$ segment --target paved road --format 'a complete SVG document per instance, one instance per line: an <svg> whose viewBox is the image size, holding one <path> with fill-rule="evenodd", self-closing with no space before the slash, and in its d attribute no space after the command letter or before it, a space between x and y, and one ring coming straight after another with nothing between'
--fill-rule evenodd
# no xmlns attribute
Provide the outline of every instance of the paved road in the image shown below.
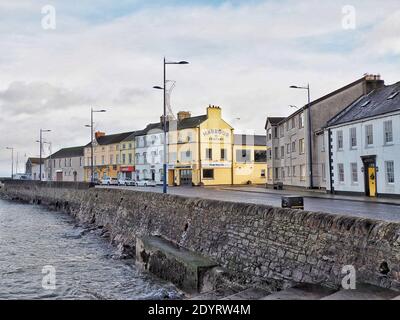
<svg viewBox="0 0 400 320"><path fill-rule="evenodd" d="M376 203L342 200L311 198L305 198L305 209L311 211L324 212L329 213L363 217L383 220L400 222L400 205L393 205ZM269 205L281 207L281 195L274 193L256 193L239 190L223 190L217 187L208 188L188 187L174 187L168 189L170 194L219 200ZM122 188L132 190L137 190L149 192L162 192L162 187L106 187L109 188ZM101 186L99 188L105 188Z"/></svg>

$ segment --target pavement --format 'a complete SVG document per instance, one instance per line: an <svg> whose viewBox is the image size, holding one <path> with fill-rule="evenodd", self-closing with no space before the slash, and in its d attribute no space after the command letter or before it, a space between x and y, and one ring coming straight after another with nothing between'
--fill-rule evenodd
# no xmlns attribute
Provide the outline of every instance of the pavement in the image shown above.
<svg viewBox="0 0 400 320"><path fill-rule="evenodd" d="M331 195L323 194L322 192L306 191L272 190L255 187L246 187L169 187L168 193L182 196L246 203L258 204L281 207L281 196L291 194L304 196L305 210L317 212L321 212L349 216L353 216L393 222L400 222L400 204L399 200L393 200L392 204L386 201L393 199L382 199L364 200L363 197L352 197ZM162 193L162 187L138 187L96 186L99 188L116 188L149 192L155 192Z"/></svg>

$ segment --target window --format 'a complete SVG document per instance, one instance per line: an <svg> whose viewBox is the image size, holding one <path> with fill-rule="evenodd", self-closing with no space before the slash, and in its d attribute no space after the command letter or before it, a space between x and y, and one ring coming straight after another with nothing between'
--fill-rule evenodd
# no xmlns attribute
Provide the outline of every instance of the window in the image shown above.
<svg viewBox="0 0 400 320"><path fill-rule="evenodd" d="M338 164L338 178L339 182L342 182L343 184L344 180L344 165L342 164Z"/></svg>
<svg viewBox="0 0 400 320"><path fill-rule="evenodd" d="M283 160L284 156L284 146L281 146L281 157Z"/></svg>
<svg viewBox="0 0 400 320"><path fill-rule="evenodd" d="M293 130L295 127L295 117L293 117L291 121L291 126Z"/></svg>
<svg viewBox="0 0 400 320"><path fill-rule="evenodd" d="M296 166L293 166L292 169L292 176L295 177L296 177Z"/></svg>
<svg viewBox="0 0 400 320"><path fill-rule="evenodd" d="M279 148L277 147L275 147L275 159L278 160L279 158L279 150L278 152Z"/></svg>
<svg viewBox="0 0 400 320"><path fill-rule="evenodd" d="M243 163L252 161L251 160L251 151L249 150L242 149L240 150L236 150L236 161L239 163Z"/></svg>
<svg viewBox="0 0 400 320"><path fill-rule="evenodd" d="M299 128L304 128L304 113L301 113L299 116Z"/></svg>
<svg viewBox="0 0 400 320"><path fill-rule="evenodd" d="M344 131L341 130L337 131L337 150L343 150L343 132Z"/></svg>
<svg viewBox="0 0 400 320"><path fill-rule="evenodd" d="M147 164L148 162L147 156L147 152L143 152L143 164ZM118 164L118 159L117 162Z"/></svg>
<svg viewBox="0 0 400 320"><path fill-rule="evenodd" d="M126 154L122 154L122 164L125 164L126 162Z"/></svg>
<svg viewBox="0 0 400 320"><path fill-rule="evenodd" d="M288 156L290 152L290 144L287 144L287 151L286 152Z"/></svg>
<svg viewBox="0 0 400 320"><path fill-rule="evenodd" d="M208 160L212 160L212 149L210 148L206 148L206 159Z"/></svg>
<svg viewBox="0 0 400 320"><path fill-rule="evenodd" d="M324 132L321 136L320 134L321 144L321 152L325 152L325 135Z"/></svg>
<svg viewBox="0 0 400 320"><path fill-rule="evenodd" d="M384 122L384 142L385 144L389 144L393 142L393 132L392 121L390 120Z"/></svg>
<svg viewBox="0 0 400 320"><path fill-rule="evenodd" d="M268 141L272 140L272 131L270 127L267 131L267 137Z"/></svg>
<svg viewBox="0 0 400 320"><path fill-rule="evenodd" d="M267 170L263 169L261 171L261 177L266 177L266 171Z"/></svg>
<svg viewBox="0 0 400 320"><path fill-rule="evenodd" d="M300 179L301 181L305 181L306 177L306 169L305 165L300 165Z"/></svg>
<svg viewBox="0 0 400 320"><path fill-rule="evenodd" d="M102 165L106 164L105 163L105 158L103 155L101 159L102 159L101 162L102 160Z"/></svg>
<svg viewBox="0 0 400 320"><path fill-rule="evenodd" d="M270 148L267 152L268 156L268 160L272 160L272 151Z"/></svg>
<svg viewBox="0 0 400 320"><path fill-rule="evenodd" d="M357 133L356 128L350 128L350 148L354 148L357 147Z"/></svg>
<svg viewBox="0 0 400 320"><path fill-rule="evenodd" d="M221 160L227 160L227 149L221 149Z"/></svg>
<svg viewBox="0 0 400 320"><path fill-rule="evenodd" d="M268 169L268 180L272 180L272 168L268 168L267 171Z"/></svg>
<svg viewBox="0 0 400 320"><path fill-rule="evenodd" d="M275 168L275 178L278 179L279 179L279 168Z"/></svg>
<svg viewBox="0 0 400 320"><path fill-rule="evenodd" d="M296 141L293 141L292 144L291 151L292 153L296 151Z"/></svg>
<svg viewBox="0 0 400 320"><path fill-rule="evenodd" d="M389 184L393 184L395 183L394 168L394 161L385 161L386 180L386 182Z"/></svg>
<svg viewBox="0 0 400 320"><path fill-rule="evenodd" d="M352 183L358 183L358 168L357 163L351 163L351 171Z"/></svg>
<svg viewBox="0 0 400 320"><path fill-rule="evenodd" d="M116 155L116 164L119 164L119 155Z"/></svg>
<svg viewBox="0 0 400 320"><path fill-rule="evenodd" d="M214 179L214 169L203 169L203 179Z"/></svg>
<svg viewBox="0 0 400 320"><path fill-rule="evenodd" d="M129 164L132 164L132 153L129 153L128 157L129 161Z"/></svg>
<svg viewBox="0 0 400 320"><path fill-rule="evenodd" d="M280 133L280 137L283 137L284 135L284 128L282 124L279 128Z"/></svg>
<svg viewBox="0 0 400 320"><path fill-rule="evenodd" d="M181 152L181 161L185 162L186 161L191 161L192 159L192 154L190 150L186 151Z"/></svg>
<svg viewBox="0 0 400 320"><path fill-rule="evenodd" d="M290 167L287 167L286 170L288 178L289 177L291 177L291 172Z"/></svg>
<svg viewBox="0 0 400 320"><path fill-rule="evenodd" d="M114 162L114 160L113 155L110 155L110 164L113 164Z"/></svg>
<svg viewBox="0 0 400 320"><path fill-rule="evenodd" d="M278 127L274 127L274 138L278 138Z"/></svg>
<svg viewBox="0 0 400 320"><path fill-rule="evenodd" d="M305 150L304 139L300 139L299 142L299 152L300 154L304 154L305 152Z"/></svg>
<svg viewBox="0 0 400 320"><path fill-rule="evenodd" d="M255 150L254 153L254 161L257 163L263 163L267 162L266 153L266 151L264 150Z"/></svg>
<svg viewBox="0 0 400 320"><path fill-rule="evenodd" d="M285 179L285 168L283 167L281 168L282 174L282 179Z"/></svg>
<svg viewBox="0 0 400 320"><path fill-rule="evenodd" d="M372 124L365 126L366 140L366 145L368 146L373 145L373 126Z"/></svg>
<svg viewBox="0 0 400 320"><path fill-rule="evenodd" d="M124 143L122 146L123 149L126 149L126 145Z"/></svg>

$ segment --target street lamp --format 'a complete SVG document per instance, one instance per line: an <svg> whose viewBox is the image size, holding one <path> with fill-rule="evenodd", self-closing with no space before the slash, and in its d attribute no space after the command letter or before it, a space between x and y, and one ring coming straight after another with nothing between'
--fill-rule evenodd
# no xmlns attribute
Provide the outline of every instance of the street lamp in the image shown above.
<svg viewBox="0 0 400 320"><path fill-rule="evenodd" d="M13 176L14 170L13 165L14 167L14 148L12 147L6 147L6 149L11 150L11 178L13 181Z"/></svg>
<svg viewBox="0 0 400 320"><path fill-rule="evenodd" d="M52 144L51 142L43 141L42 142L43 144L47 144L49 145L50 159L49 157L50 171L50 181L52 181L52 163L51 158L52 148ZM38 143L40 143L40 141L38 140L35 141ZM18 152L17 155L18 157ZM17 159L18 161L18 158ZM17 169L18 171L18 168Z"/></svg>
<svg viewBox="0 0 400 320"><path fill-rule="evenodd" d="M85 127L87 127L91 128L91 168L91 183L94 183L94 151L93 142L94 138L93 136L94 132L93 127L94 126L93 115L95 113L105 113L106 111L105 109L97 110L93 110L93 108L91 108L91 124L89 125L85 125Z"/></svg>
<svg viewBox="0 0 400 320"><path fill-rule="evenodd" d="M47 132L51 132L51 130L45 129L40 129L40 142L39 140L40 148L40 155L39 168L39 172L40 176L39 180L42 181L42 148L43 150L42 141L42 137L43 133Z"/></svg>
<svg viewBox="0 0 400 320"><path fill-rule="evenodd" d="M166 61L166 59L164 56L163 65L163 87L159 86L155 86L152 88L156 89L163 90L163 120L164 142L164 146L163 169L163 193L167 193L167 131L166 110L166 81L167 83L166 76L166 66L169 65L185 65L190 63L186 61L172 62L174 61Z"/></svg>
<svg viewBox="0 0 400 320"><path fill-rule="evenodd" d="M311 101L310 86L308 83L307 86L290 86L291 89L296 89L307 90L308 97L307 112L308 132L308 147L309 151L308 154L309 170L310 184L309 182L310 189L313 189L313 173L312 169L313 169L312 148L312 138L311 117Z"/></svg>

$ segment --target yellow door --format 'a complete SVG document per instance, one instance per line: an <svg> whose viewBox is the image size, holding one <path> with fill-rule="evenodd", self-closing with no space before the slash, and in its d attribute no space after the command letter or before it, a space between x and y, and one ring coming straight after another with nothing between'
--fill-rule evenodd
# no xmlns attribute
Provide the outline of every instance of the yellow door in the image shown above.
<svg viewBox="0 0 400 320"><path fill-rule="evenodd" d="M376 197L376 171L375 167L369 167L368 169L368 173L369 189L370 197Z"/></svg>

